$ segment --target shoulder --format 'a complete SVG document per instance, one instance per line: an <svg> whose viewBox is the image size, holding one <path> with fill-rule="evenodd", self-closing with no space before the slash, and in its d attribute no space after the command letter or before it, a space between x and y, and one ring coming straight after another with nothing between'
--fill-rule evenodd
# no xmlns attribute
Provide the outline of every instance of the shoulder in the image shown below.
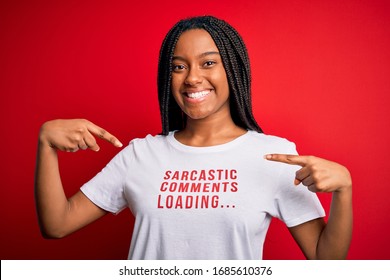
<svg viewBox="0 0 390 280"><path fill-rule="evenodd" d="M160 150L167 146L168 144L168 140L169 134L168 136L160 135L153 135L149 134L142 138L136 138L132 139L127 147L131 150Z"/></svg>
<svg viewBox="0 0 390 280"><path fill-rule="evenodd" d="M138 144L143 145L141 144L156 143L163 142L166 140L167 136L161 135L153 135L149 134L142 138L135 138L131 140L129 144Z"/></svg>
<svg viewBox="0 0 390 280"><path fill-rule="evenodd" d="M135 138L130 141L128 145L124 148L113 158L112 162L116 163L120 163L123 165L129 165L141 159L154 158L158 155L163 155L169 152L167 148L167 136L159 135L147 135L143 138Z"/></svg>
<svg viewBox="0 0 390 280"><path fill-rule="evenodd" d="M285 138L273 135L270 135L253 131L248 131L248 138L251 143L262 148L270 151L270 153L296 153L296 147L295 143Z"/></svg>

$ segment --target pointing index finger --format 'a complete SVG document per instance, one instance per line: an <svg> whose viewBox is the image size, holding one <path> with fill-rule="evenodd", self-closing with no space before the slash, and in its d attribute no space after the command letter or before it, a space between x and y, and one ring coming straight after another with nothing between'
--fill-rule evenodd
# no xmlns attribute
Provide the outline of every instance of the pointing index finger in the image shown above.
<svg viewBox="0 0 390 280"><path fill-rule="evenodd" d="M88 128L89 131L100 138L105 140L117 147L122 147L123 145L116 137L104 129L92 123L89 123Z"/></svg>
<svg viewBox="0 0 390 280"><path fill-rule="evenodd" d="M267 160L284 163L294 165L305 166L307 163L306 159L304 156L285 154L268 154L264 156Z"/></svg>

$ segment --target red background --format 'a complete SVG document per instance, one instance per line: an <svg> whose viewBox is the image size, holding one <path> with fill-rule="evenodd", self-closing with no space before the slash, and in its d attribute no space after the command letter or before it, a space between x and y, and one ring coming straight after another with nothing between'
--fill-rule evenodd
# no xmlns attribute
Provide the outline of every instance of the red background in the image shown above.
<svg viewBox="0 0 390 280"><path fill-rule="evenodd" d="M47 120L57 118L87 118L110 131L125 143L136 137L159 133L160 127L156 82L158 52L162 40L169 28L178 20L188 16L210 14L226 19L241 33L248 47L253 71L253 103L256 118L267 133L285 137L296 143L301 154L312 154L340 162L349 168L353 176L355 225L349 259L390 259L389 226L389 154L390 24L390 6L388 1L212 1L208 0L184 1L29 1L8 0L0 2L0 120L1 138L0 255L1 259L123 259L127 257L133 219L128 210L117 216L109 215L83 230L62 240L44 240L39 233L34 205L33 184L37 138L40 125ZM70 195L101 169L118 150L101 142L101 152L88 151L71 154L61 153L60 161L66 192ZM263 257L269 259L303 259L302 255L283 224L275 220L271 225ZM320 195L327 211L331 195Z"/></svg>

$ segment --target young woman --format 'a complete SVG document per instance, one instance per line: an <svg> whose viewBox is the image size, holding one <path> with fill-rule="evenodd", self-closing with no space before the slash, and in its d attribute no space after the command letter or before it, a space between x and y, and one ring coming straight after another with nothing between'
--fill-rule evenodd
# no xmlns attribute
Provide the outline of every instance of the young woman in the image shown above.
<svg viewBox="0 0 390 280"><path fill-rule="evenodd" d="M293 143L281 138L263 134L252 114L250 91L250 71L247 51L239 34L226 22L210 16L181 20L168 33L161 47L158 74L158 86L162 125L161 135L135 139L125 148L98 174L82 187L80 191L68 199L64 193L58 168L57 151L100 150L94 136L104 139L118 147L122 146L118 139L105 130L86 120L56 120L45 123L40 131L35 184L37 212L43 235L52 238L61 238L104 216L108 212L117 213L128 206L136 218L129 254L129 259L261 259L264 240L272 217L276 217L284 221L307 259L343 259L347 256L352 230L352 186L350 174L346 168L334 162L311 156L298 156ZM315 192L333 192L329 221L324 221L324 212Z"/></svg>

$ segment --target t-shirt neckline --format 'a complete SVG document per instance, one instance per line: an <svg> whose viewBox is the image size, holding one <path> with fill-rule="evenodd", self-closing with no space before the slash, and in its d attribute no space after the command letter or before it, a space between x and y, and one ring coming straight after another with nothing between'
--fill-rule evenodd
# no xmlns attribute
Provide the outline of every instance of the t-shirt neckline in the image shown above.
<svg viewBox="0 0 390 280"><path fill-rule="evenodd" d="M249 136L250 132L251 131L248 131L242 135L226 143L211 146L201 147L192 146L186 145L178 141L174 136L174 135L176 131L170 131L167 137L168 142L175 148L182 151L188 152L199 153L218 152L227 150L232 148L239 144L243 141Z"/></svg>

